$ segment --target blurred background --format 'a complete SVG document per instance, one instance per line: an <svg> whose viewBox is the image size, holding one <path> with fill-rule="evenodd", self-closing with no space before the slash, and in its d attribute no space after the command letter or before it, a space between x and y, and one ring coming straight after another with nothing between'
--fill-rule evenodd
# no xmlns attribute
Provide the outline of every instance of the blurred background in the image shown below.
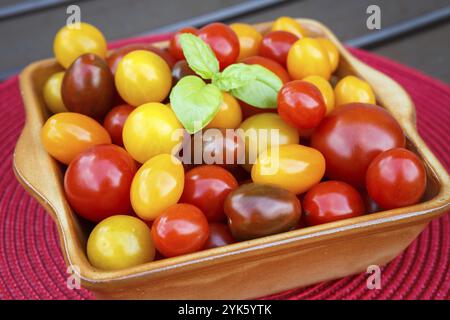
<svg viewBox="0 0 450 320"><path fill-rule="evenodd" d="M0 0L0 41L1 45L0 74L0 81L18 72L30 62L53 56L52 49L53 38L59 28L64 25L68 16L66 12L67 6L75 4L81 8L81 20L95 25L104 33L108 41L148 34L174 31L184 26L194 26L199 27L213 21L254 23L268 21L283 15L316 19L327 25L340 40L352 46L363 48L398 61L420 70L445 82L450 84L450 0L340 0L215 0L91 0L77 1L55 0ZM381 30L369 30L365 22L369 16L366 12L368 5L378 5L381 10Z"/></svg>

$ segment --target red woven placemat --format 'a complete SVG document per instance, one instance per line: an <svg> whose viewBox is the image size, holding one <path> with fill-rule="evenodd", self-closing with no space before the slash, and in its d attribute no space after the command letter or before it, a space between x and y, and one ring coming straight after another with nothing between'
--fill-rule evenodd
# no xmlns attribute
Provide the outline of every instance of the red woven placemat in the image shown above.
<svg viewBox="0 0 450 320"><path fill-rule="evenodd" d="M18 78L14 77L0 85L0 126L1 130L0 161L0 299L94 299L93 295L87 290L69 290L66 285L66 267L61 253L56 226L40 205L25 192L15 179L12 169L12 155L16 141L24 124L24 111L18 85ZM306 288L292 290L266 297L272 299L449 299L450 275L449 264L450 242L450 231L449 214L432 222L410 246L398 257L382 269L382 288L378 290L367 290L366 285L367 275L364 273L314 285ZM448 170L450 159L449 132L450 114L450 86L426 76L416 71L386 59L358 50L351 50L355 55L370 65L394 78L410 93L416 105L419 131L432 150ZM116 42L112 47L120 46L127 43L143 41L158 41L166 38L167 34L155 37L150 37Z"/></svg>

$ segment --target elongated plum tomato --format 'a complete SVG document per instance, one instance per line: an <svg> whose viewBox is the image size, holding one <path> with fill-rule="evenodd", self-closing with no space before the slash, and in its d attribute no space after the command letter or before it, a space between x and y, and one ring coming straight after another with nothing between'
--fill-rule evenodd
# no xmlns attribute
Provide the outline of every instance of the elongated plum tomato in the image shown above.
<svg viewBox="0 0 450 320"><path fill-rule="evenodd" d="M117 270L142 264L152 261L155 256L155 249L149 227L142 221L135 217L123 215L117 215L105 219L95 226L88 239L87 246L87 253L89 261L93 266L102 270Z"/></svg>
<svg viewBox="0 0 450 320"><path fill-rule="evenodd" d="M175 60L181 60L185 59L179 39L179 36L184 33L188 33L192 34L197 35L198 31L199 30L193 27L186 27L181 29L174 34L170 40L169 45L169 52L174 59L175 57Z"/></svg>
<svg viewBox="0 0 450 320"><path fill-rule="evenodd" d="M330 179L344 181L358 188L364 187L366 171L371 161L381 152L398 147L405 147L405 137L401 128L394 118L384 109L376 105L357 103L342 105L337 108L321 122L312 135L311 140L311 146L321 152L326 160L326 176Z"/></svg>
<svg viewBox="0 0 450 320"><path fill-rule="evenodd" d="M122 98L130 105L137 106L151 102L162 102L167 96L171 88L172 82L171 70L166 62L158 55L152 52L145 50L137 50L126 54L119 62L115 75L115 83L117 90Z"/></svg>
<svg viewBox="0 0 450 320"><path fill-rule="evenodd" d="M111 139L107 131L96 121L84 115L76 113L64 112L51 116L45 123L41 130L41 141L46 151L54 158L63 163L68 165L78 154L95 145L102 144L111 144Z"/></svg>
<svg viewBox="0 0 450 320"><path fill-rule="evenodd" d="M326 106L322 95L318 88L312 84L301 80L296 80L285 84L278 93L278 112L282 119L292 126L300 130L315 128L322 120L326 112Z"/></svg>
<svg viewBox="0 0 450 320"><path fill-rule="evenodd" d="M72 64L66 71L62 82L61 93L64 104L69 111L84 114L96 119L102 119L110 109L112 105L115 91L114 86L114 79L106 62L101 58L93 54L84 54L75 60Z"/></svg>
<svg viewBox="0 0 450 320"><path fill-rule="evenodd" d="M264 57L271 59L279 63L284 66L286 66L288 52L291 47L299 38L294 34L290 32L278 30L270 32L264 36L260 49L259 54Z"/></svg>
<svg viewBox="0 0 450 320"><path fill-rule="evenodd" d="M242 114L240 105L236 98L229 94L230 93L222 92L223 100L217 113L211 121L205 128L233 129L237 128L241 124L242 120Z"/></svg>
<svg viewBox="0 0 450 320"><path fill-rule="evenodd" d="M275 185L288 190L296 194L300 194L307 191L321 180L325 172L325 160L322 154L318 150L308 147L296 144L289 144L285 145L280 145L278 149L268 149L267 152L260 154L251 171L252 180L257 183L268 184Z"/></svg>
<svg viewBox="0 0 450 320"><path fill-rule="evenodd" d="M328 80L331 74L331 66L328 53L322 45L317 39L309 38L301 38L292 45L288 53L287 62L287 67L289 74L293 79L300 80L308 76L314 75L318 75Z"/></svg>
<svg viewBox="0 0 450 320"><path fill-rule="evenodd" d="M372 89L369 84L365 81L358 78L354 76L346 76L339 81L336 85L335 90L336 106L351 103L364 103L375 104L376 102L374 93Z"/></svg>
<svg viewBox="0 0 450 320"><path fill-rule="evenodd" d="M171 155L167 154L161 154L152 158L146 162L140 167L133 180L131 187L131 200L132 206L137 215L144 220L149 221L156 219L164 210L177 203L182 194L184 185L184 171L182 163L178 159Z"/></svg>
<svg viewBox="0 0 450 320"><path fill-rule="evenodd" d="M175 114L171 108L160 103L148 103L138 107L130 113L124 125L123 132L123 142L126 149L136 161L143 163L154 156L165 153L168 154L173 154L178 151L177 147L181 142L183 137L182 132L182 126L176 117ZM177 130L180 130L180 134L177 134Z"/></svg>
<svg viewBox="0 0 450 320"><path fill-rule="evenodd" d="M282 16L275 20L275 21L272 26L271 31L280 31L278 30L290 32L295 35L299 38L300 38L304 37L306 33L304 29L299 22L298 22L294 19L290 17Z"/></svg>
<svg viewBox="0 0 450 320"><path fill-rule="evenodd" d="M234 243L235 241L227 224L221 223L209 223L209 229L210 233L208 238L204 246L204 249L209 249L223 246Z"/></svg>
<svg viewBox="0 0 450 320"><path fill-rule="evenodd" d="M45 103L48 108L52 113L67 112L67 108L66 108L62 99L61 93L62 81L64 76L64 72L56 72L47 80L44 86L43 93Z"/></svg>
<svg viewBox="0 0 450 320"><path fill-rule="evenodd" d="M122 136L124 124L129 115L135 108L132 106L124 104L126 105L117 106L110 110L110 111L105 117L103 125L110 135L113 143L119 146L123 146L123 141Z"/></svg>
<svg viewBox="0 0 450 320"><path fill-rule="evenodd" d="M64 187L67 199L70 204L78 214L87 219L94 222L98 222L110 216L118 214L131 214L130 189L132 180L137 170L135 162L127 152L122 148L111 144L109 145L99 145L92 147L78 155L70 164L65 174L64 181Z"/></svg>
<svg viewBox="0 0 450 320"><path fill-rule="evenodd" d="M215 165L204 165L193 168L185 174L185 181L183 193L180 202L192 204L199 208L210 222L220 222L226 219L223 209L223 205L226 198L229 193L238 187L238 183L232 174L223 168Z"/></svg>
<svg viewBox="0 0 450 320"><path fill-rule="evenodd" d="M304 218L307 225L311 226L358 216L364 214L364 203L358 191L349 184L339 181L325 181L314 186L308 191L303 199Z"/></svg>
<svg viewBox="0 0 450 320"><path fill-rule="evenodd" d="M426 172L423 164L416 154L404 148L396 148L380 153L371 163L367 171L366 178L366 184L367 190L371 198L381 207L385 209L392 209L412 205L418 203L425 192L426 184Z"/></svg>
<svg viewBox="0 0 450 320"><path fill-rule="evenodd" d="M255 183L248 183L241 186L230 194L226 199L224 208L225 212L228 217L229 225L233 237L239 240L246 240L253 239L278 233L288 231L297 225L301 216L301 205L299 200L292 192L275 186Z"/></svg>
<svg viewBox="0 0 450 320"><path fill-rule="evenodd" d="M248 24L240 23L234 23L229 26L236 34L239 40L240 48L238 59L239 61L247 57L256 55L258 54L262 39L263 38L260 32L258 31L252 26Z"/></svg>
<svg viewBox="0 0 450 320"><path fill-rule="evenodd" d="M235 32L228 26L222 23L211 23L200 29L198 33L198 36L211 47L212 50L215 54L219 62L220 70L222 70L226 67L236 62L237 58L238 58L240 49L239 40Z"/></svg>
<svg viewBox="0 0 450 320"><path fill-rule="evenodd" d="M107 43L102 33L95 27L87 23L81 22L78 29L72 26L66 25L59 30L54 39L53 48L56 59L64 68L67 68L80 56L87 53L92 53L102 58L105 58L107 53Z"/></svg>
<svg viewBox="0 0 450 320"><path fill-rule="evenodd" d="M312 84L318 88L321 93L325 103L326 107L326 115L328 115L335 107L335 100L334 91L329 81L328 81L324 78L320 76L309 76L301 80Z"/></svg>
<svg viewBox="0 0 450 320"><path fill-rule="evenodd" d="M158 251L165 257L173 257L201 250L204 246L209 236L209 228L207 220L199 208L189 204L180 203L172 206L165 210L154 222L152 226L152 237Z"/></svg>

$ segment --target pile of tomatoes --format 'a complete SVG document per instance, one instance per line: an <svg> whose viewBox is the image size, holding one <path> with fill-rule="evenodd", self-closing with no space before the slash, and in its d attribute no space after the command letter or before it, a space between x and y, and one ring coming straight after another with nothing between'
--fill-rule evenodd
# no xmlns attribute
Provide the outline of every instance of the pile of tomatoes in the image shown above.
<svg viewBox="0 0 450 320"><path fill-rule="evenodd" d="M138 265L163 257L172 257L287 231L414 204L421 200L426 186L426 175L423 163L415 154L405 148L405 136L400 126L387 111L376 105L375 94L368 83L354 76L348 76L338 79L334 74L339 64L339 51L330 39L309 37L307 31L294 19L282 17L273 22L272 29L263 34L250 25L213 23L200 29L184 28L173 35L166 50L145 43L129 45L108 53L105 38L99 30L87 23L64 27L57 33L54 43L55 58L65 70L50 76L43 89L43 97L52 115L43 126L41 134L43 146L49 154L64 165L64 188L68 203L79 216L95 223L87 243L87 255L92 265L100 269L113 270ZM217 114L205 128L254 130L277 129L279 134L277 138L250 142L278 147L277 152L259 152L256 162L190 165L183 163L172 152L184 137L173 139L173 131L183 128L170 106L168 97L172 88L182 77L195 74L184 58L179 39L181 33L192 33L208 44L218 60L221 70L236 62L261 65L279 77L283 84L274 109L260 109L238 100L228 93L223 92L223 102ZM225 154L229 150L235 150L242 141L232 138L219 147L206 138L201 141L203 149ZM274 174L264 174L275 163L277 170ZM257 136L243 141L263 139Z"/></svg>

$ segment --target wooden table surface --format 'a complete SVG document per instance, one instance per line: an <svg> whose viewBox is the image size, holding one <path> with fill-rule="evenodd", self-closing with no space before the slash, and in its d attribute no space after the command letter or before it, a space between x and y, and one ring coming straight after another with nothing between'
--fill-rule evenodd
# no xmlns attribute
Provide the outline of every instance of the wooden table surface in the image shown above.
<svg viewBox="0 0 450 320"><path fill-rule="evenodd" d="M152 32L157 29L168 29L176 23L183 23L189 19L223 12L256 1L218 0L167 0L163 1L147 0L85 0L67 2L47 8L0 18L0 41L1 45L0 78L4 78L19 71L30 62L52 56L52 44L55 33L67 21L66 8L69 3L80 5L82 21L90 22L101 29L109 41ZM415 18L449 7L449 0L397 0L393 1L365 0L310 0L284 1L280 0L279 3L248 13L226 17L223 21L227 23L237 21L253 23L271 20L283 15L317 19L328 25L342 41L348 41L377 32L366 28L366 8L373 3L381 7L381 31ZM388 57L420 70L450 84L450 19L442 19L438 22L387 41L368 46L369 50ZM0 11L22 4L28 0L1 0Z"/></svg>

